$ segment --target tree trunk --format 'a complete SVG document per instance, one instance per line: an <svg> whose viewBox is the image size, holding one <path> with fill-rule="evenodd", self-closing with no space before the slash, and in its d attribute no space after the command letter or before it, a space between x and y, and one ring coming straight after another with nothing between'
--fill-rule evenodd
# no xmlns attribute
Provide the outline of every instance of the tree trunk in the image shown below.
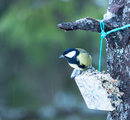
<svg viewBox="0 0 130 120"><path fill-rule="evenodd" d="M123 101L114 111L110 112L108 112L107 120L130 120L130 40L130 27L119 31L111 33L112 34L107 35L105 39L106 41L107 62L107 72L110 73L111 77L118 80L119 82L119 87L121 92L124 92ZM106 32L112 29L120 27L130 23L130 0L109 0L109 5L107 14L104 15L104 17L103 21L105 24L105 30ZM69 23L64 23L58 24L59 28L60 28L66 31L83 30L89 31L88 30L95 32L101 32L99 21L89 17L82 19L75 21L77 22Z"/></svg>
<svg viewBox="0 0 130 120"><path fill-rule="evenodd" d="M123 97L123 103L120 104L115 111L111 112L108 112L107 120L130 120L130 98L130 41L129 43L130 37L130 28L125 28L127 29L124 29L109 35L106 38L106 42L107 62L107 70L113 78L118 80L119 82L120 91L124 92L125 95ZM114 28L116 27L120 27L130 23L130 1L128 0L117 0L113 1L109 0L109 6L108 10L112 13L114 17L106 21L108 24ZM116 6L118 6L121 5L121 8L116 8ZM112 10L117 9L114 11Z"/></svg>

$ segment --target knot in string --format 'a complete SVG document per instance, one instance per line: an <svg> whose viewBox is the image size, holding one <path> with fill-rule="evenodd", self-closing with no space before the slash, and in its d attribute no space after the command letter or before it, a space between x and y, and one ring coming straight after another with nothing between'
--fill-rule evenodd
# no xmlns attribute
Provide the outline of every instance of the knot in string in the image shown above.
<svg viewBox="0 0 130 120"><path fill-rule="evenodd" d="M100 50L99 63L99 67L98 71L100 71L101 67L101 63L102 51L103 39L109 34L113 32L115 32L126 28L130 27L130 24L125 25L119 28L116 28L111 30L107 32L104 31L105 26L103 21L101 20L99 20L101 32L100 35L101 33L101 37Z"/></svg>
<svg viewBox="0 0 130 120"><path fill-rule="evenodd" d="M107 34L104 30L105 26L103 21L101 20L99 20L101 31L100 35L101 33L101 38L107 37L106 36Z"/></svg>
<svg viewBox="0 0 130 120"><path fill-rule="evenodd" d="M105 24L104 26L104 22L101 21L103 20L99 20L101 30L101 34L100 32L101 36L100 49L99 63L99 67L98 71L100 71L101 67L101 62L102 52L102 48L103 40L106 36L107 34L104 30Z"/></svg>
<svg viewBox="0 0 130 120"><path fill-rule="evenodd" d="M105 33L107 32L103 31L101 33L101 38L105 38L107 34Z"/></svg>

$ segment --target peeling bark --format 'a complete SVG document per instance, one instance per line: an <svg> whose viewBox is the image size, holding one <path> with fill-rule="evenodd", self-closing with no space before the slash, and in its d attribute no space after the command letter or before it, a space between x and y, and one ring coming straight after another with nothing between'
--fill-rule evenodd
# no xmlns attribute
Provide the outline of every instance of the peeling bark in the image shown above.
<svg viewBox="0 0 130 120"><path fill-rule="evenodd" d="M110 34L106 36L105 40L106 40L107 63L107 72L110 73L111 77L118 80L119 82L119 87L121 92L124 92L123 101L114 111L110 112L108 112L107 120L130 120L130 28L126 28L126 29L121 30ZM105 31L109 31L109 30L123 26L127 24L130 24L130 0L109 0L109 6L107 12L104 16L103 22L105 23ZM69 23L64 23L58 24L59 28L60 28L66 31L84 30L86 31L90 30L91 31L100 33L101 32L99 22L98 20L88 17L75 21L77 22Z"/></svg>

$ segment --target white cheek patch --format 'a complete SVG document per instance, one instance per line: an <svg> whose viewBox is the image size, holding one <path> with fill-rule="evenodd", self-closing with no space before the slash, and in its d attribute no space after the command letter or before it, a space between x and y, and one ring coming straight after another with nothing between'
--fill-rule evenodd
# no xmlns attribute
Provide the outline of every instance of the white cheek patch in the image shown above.
<svg viewBox="0 0 130 120"><path fill-rule="evenodd" d="M68 53L64 56L71 58L74 56L75 56L76 52L77 51L72 51Z"/></svg>

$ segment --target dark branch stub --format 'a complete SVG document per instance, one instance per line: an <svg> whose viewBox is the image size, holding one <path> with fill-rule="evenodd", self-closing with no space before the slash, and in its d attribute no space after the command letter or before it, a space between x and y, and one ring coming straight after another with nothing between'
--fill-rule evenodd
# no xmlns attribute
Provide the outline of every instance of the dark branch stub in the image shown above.
<svg viewBox="0 0 130 120"><path fill-rule="evenodd" d="M113 4L110 5L108 9L109 12L113 13L117 13L119 10L119 9L123 7L124 5L125 0L114 0L116 1L113 0Z"/></svg>
<svg viewBox="0 0 130 120"><path fill-rule="evenodd" d="M117 13L119 9L123 7L123 4L120 5L116 4L112 4L109 8L108 10L112 13Z"/></svg>

